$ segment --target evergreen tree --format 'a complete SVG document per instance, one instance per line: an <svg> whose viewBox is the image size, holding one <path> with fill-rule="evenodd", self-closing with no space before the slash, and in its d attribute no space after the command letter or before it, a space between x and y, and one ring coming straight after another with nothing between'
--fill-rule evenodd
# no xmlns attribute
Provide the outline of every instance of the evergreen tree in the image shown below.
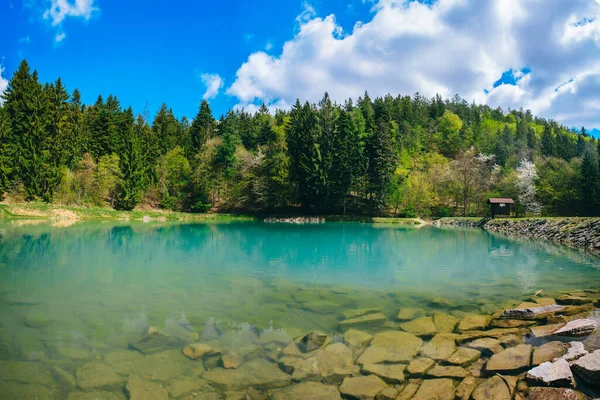
<svg viewBox="0 0 600 400"><path fill-rule="evenodd" d="M600 211L600 174L597 154L590 150L586 150L583 159L581 166L581 192L583 204L583 210L586 215L599 215Z"/></svg>
<svg viewBox="0 0 600 400"><path fill-rule="evenodd" d="M206 141L215 135L215 119L214 119L209 105L207 101L203 100L200 106L198 113L194 119L189 129L189 139L185 150L188 159L192 159L200 150Z"/></svg>
<svg viewBox="0 0 600 400"><path fill-rule="evenodd" d="M126 118L122 125L123 129L120 133L119 145L120 163L120 170L122 174L122 179L118 188L119 192L116 200L115 207L122 210L132 210L139 202L142 194L144 183L144 173L145 169L140 137L144 136L144 131L151 130L142 116L138 116L133 125L133 114L130 107L125 113Z"/></svg>
<svg viewBox="0 0 600 400"><path fill-rule="evenodd" d="M555 156L556 154L555 138L554 137L551 126L549 124L545 124L541 139L541 151L543 155L548 157Z"/></svg>

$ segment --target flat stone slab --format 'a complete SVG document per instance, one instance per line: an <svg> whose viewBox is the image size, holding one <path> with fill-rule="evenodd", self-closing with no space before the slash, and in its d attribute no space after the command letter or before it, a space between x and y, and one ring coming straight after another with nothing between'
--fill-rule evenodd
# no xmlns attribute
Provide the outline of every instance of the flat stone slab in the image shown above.
<svg viewBox="0 0 600 400"><path fill-rule="evenodd" d="M567 352L562 356L558 359L563 359L569 362L573 361L583 356L588 354L588 351L584 347L584 343L576 341L571 341L569 345Z"/></svg>
<svg viewBox="0 0 600 400"><path fill-rule="evenodd" d="M381 313L381 310L377 308L364 308L366 309L346 310L342 311L342 315L343 315L345 319L351 319L366 315L371 314Z"/></svg>
<svg viewBox="0 0 600 400"><path fill-rule="evenodd" d="M529 400L587 400L587 396L574 390L565 388L555 388L535 387L531 387L529 391Z"/></svg>
<svg viewBox="0 0 600 400"><path fill-rule="evenodd" d="M568 362L564 360L560 360L553 362L545 362L534 368L529 371L526 376L527 379L531 385L536 385L560 387L573 387L574 383L573 376Z"/></svg>
<svg viewBox="0 0 600 400"><path fill-rule="evenodd" d="M404 371L407 365L401 364L371 364L365 365L361 369L363 373L376 375L386 382L391 384L395 384L404 382Z"/></svg>
<svg viewBox="0 0 600 400"><path fill-rule="evenodd" d="M557 296L556 302L561 305L581 305L588 304L593 302L593 299L589 297L585 296L569 295L562 295L558 297Z"/></svg>
<svg viewBox="0 0 600 400"><path fill-rule="evenodd" d="M469 400L472 393L477 386L477 379L473 376L469 376L464 379L461 382L456 388L456 398L460 400Z"/></svg>
<svg viewBox="0 0 600 400"><path fill-rule="evenodd" d="M344 320L339 323L342 328L352 328L373 326L377 326L382 324L387 321L387 317L382 313L375 313L373 314L369 314L354 318Z"/></svg>
<svg viewBox="0 0 600 400"><path fill-rule="evenodd" d="M124 384L124 379L116 373L114 369L105 364L93 362L85 364L76 370L77 385L83 390L119 388Z"/></svg>
<svg viewBox="0 0 600 400"><path fill-rule="evenodd" d="M600 386L600 349L579 358L571 363L571 367L574 373L584 381L590 384Z"/></svg>
<svg viewBox="0 0 600 400"><path fill-rule="evenodd" d="M439 378L449 378L460 379L464 378L468 376L468 372L464 368L457 366L435 366L427 372L427 376Z"/></svg>
<svg viewBox="0 0 600 400"><path fill-rule="evenodd" d="M420 349L419 353L424 356L438 361L445 360L453 354L456 350L455 335L451 334L439 334L434 336L431 340Z"/></svg>
<svg viewBox="0 0 600 400"><path fill-rule="evenodd" d="M440 312L436 312L433 316L433 321L435 325L438 332L441 333L453 333L458 322L458 319L450 315Z"/></svg>
<svg viewBox="0 0 600 400"><path fill-rule="evenodd" d="M351 350L345 345L341 343L335 343L328 346L316 354L315 359L316 366L325 382L331 384L339 383L342 379L359 371L358 366L354 365L354 356Z"/></svg>
<svg viewBox="0 0 600 400"><path fill-rule="evenodd" d="M412 360L406 368L406 372L411 375L418 376L422 376L435 365L435 361L429 358L423 357Z"/></svg>
<svg viewBox="0 0 600 400"><path fill-rule="evenodd" d="M507 383L501 376L494 376L482 382L481 382L473 392L471 398L474 400L512 400L513 396L514 387L516 384L516 378L513 386L511 382ZM506 377L509 378L515 379L512 377Z"/></svg>
<svg viewBox="0 0 600 400"><path fill-rule="evenodd" d="M530 320L545 318L556 313L565 309L565 307L560 305L550 305L546 306L534 307L518 308L514 309L506 310L501 314L500 318L505 319Z"/></svg>
<svg viewBox="0 0 600 400"><path fill-rule="evenodd" d="M411 400L453 400L455 396L455 388L452 380L447 378L443 379L432 379L423 381L423 382L414 396Z"/></svg>
<svg viewBox="0 0 600 400"><path fill-rule="evenodd" d="M356 362L359 364L396 363L409 362L417 353L423 342L421 339L409 333L397 331L389 331L376 334L371 342L371 345L363 353Z"/></svg>
<svg viewBox="0 0 600 400"><path fill-rule="evenodd" d="M211 370L205 372L202 377L208 381L227 390L238 390L253 387L257 389L269 389L285 387L289 385L291 380L291 376L287 375L275 365L263 359L256 359L242 364L239 368L230 370L222 368L218 368Z"/></svg>
<svg viewBox="0 0 600 400"><path fill-rule="evenodd" d="M399 312L397 316L397 319L401 321L406 321L425 316L426 312L426 310L422 308L404 308L399 311Z"/></svg>
<svg viewBox="0 0 600 400"><path fill-rule="evenodd" d="M481 357L481 352L477 350L465 347L461 347L446 360L448 363L465 367L471 364L477 360Z"/></svg>
<svg viewBox="0 0 600 400"><path fill-rule="evenodd" d="M534 349L532 359L532 365L535 366L539 365L545 362L551 361L557 358L561 357L567 353L569 345L565 343L557 341L552 341Z"/></svg>
<svg viewBox="0 0 600 400"><path fill-rule="evenodd" d="M490 358L486 365L486 371L493 373L518 373L526 369L530 366L530 362L532 350L532 345L518 345L518 346L506 349L504 351L494 355Z"/></svg>
<svg viewBox="0 0 600 400"><path fill-rule="evenodd" d="M133 400L168 400L169 398L167 390L158 383L138 378L130 378L125 386L125 390L128 395L128 399Z"/></svg>
<svg viewBox="0 0 600 400"><path fill-rule="evenodd" d="M276 391L270 398L273 400L304 400L311 399L334 400L342 400L339 392L335 386L331 386L316 382L304 382ZM246 399L245 392L243 399Z"/></svg>
<svg viewBox="0 0 600 400"><path fill-rule="evenodd" d="M139 341L134 343L130 343L129 346L132 349L144 354L150 354L165 351L169 349L178 347L182 344L179 340L171 336L166 335L159 332L154 332L149 334Z"/></svg>
<svg viewBox="0 0 600 400"><path fill-rule="evenodd" d="M186 346L183 350L183 354L192 359L201 359L204 355L209 354L214 352L214 348L208 344L200 343L193 343L195 344L190 344Z"/></svg>
<svg viewBox="0 0 600 400"><path fill-rule="evenodd" d="M466 347L480 351L483 355L490 355L498 353L504 350L499 340L491 338L480 338L482 339L477 339L471 342L466 343Z"/></svg>
<svg viewBox="0 0 600 400"><path fill-rule="evenodd" d="M590 319L580 319L576 320L570 321L565 324L556 324L540 326L531 328L531 332L538 338L555 336L572 337L578 337L587 336L594 332L597 327L597 322Z"/></svg>
<svg viewBox="0 0 600 400"><path fill-rule="evenodd" d="M353 398L369 400L374 399L376 395L388 386L385 382L375 375L367 375L369 376L346 377L339 388L340 393Z"/></svg>
<svg viewBox="0 0 600 400"><path fill-rule="evenodd" d="M350 329L343 334L344 341L351 346L365 346L369 344L374 336L366 332L354 329Z"/></svg>
<svg viewBox="0 0 600 400"><path fill-rule="evenodd" d="M470 341L481 338L494 338L498 339L503 336L510 335L520 335L520 328L495 328L483 331L468 331L456 336L456 342L459 343L469 342Z"/></svg>
<svg viewBox="0 0 600 400"><path fill-rule="evenodd" d="M420 386L419 383L416 383L412 382L407 384L397 397L396 400L409 400L413 399L414 396L418 390Z"/></svg>
<svg viewBox="0 0 600 400"><path fill-rule="evenodd" d="M431 337L437 332L437 328L434 324L432 317L421 317L408 322L402 323L400 324L400 328L405 331L413 334L417 336L426 337Z"/></svg>
<svg viewBox="0 0 600 400"><path fill-rule="evenodd" d="M457 332L462 333L467 331L476 330L483 330L487 327L488 317L483 315L467 315L460 321L457 327Z"/></svg>

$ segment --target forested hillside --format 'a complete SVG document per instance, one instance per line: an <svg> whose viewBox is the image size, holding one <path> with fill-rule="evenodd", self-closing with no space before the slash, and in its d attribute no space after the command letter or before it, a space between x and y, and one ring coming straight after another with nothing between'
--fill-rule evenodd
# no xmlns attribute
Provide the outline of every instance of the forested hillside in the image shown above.
<svg viewBox="0 0 600 400"><path fill-rule="evenodd" d="M70 93L60 79L53 83L39 83L38 74L23 61L4 92L0 109L0 193L13 200L34 200L81 205L108 205L125 211L140 205L192 212L205 212L209 210L249 212L289 212L415 216L486 215L486 200L490 195L516 198L520 214L565 215L599 215L600 207L599 143L583 130L574 132L555 122L533 116L529 111L493 109L485 105L470 104L459 97L427 99L419 94L371 99L367 93L355 100L336 105L326 93L318 104L297 102L290 111L277 111L273 116L264 105L254 115L242 110L230 111L215 120L208 103L203 101L194 119L177 118L165 103L152 119L147 113L136 115L113 95L83 105L78 89Z"/></svg>

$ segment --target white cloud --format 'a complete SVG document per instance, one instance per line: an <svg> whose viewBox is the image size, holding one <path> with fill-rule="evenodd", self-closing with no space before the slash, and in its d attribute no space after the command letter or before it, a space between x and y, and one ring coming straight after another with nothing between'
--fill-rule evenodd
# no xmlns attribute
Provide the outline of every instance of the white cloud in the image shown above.
<svg viewBox="0 0 600 400"><path fill-rule="evenodd" d="M267 41L265 45L265 50L268 51L272 49L273 47L273 43L272 45L271 41Z"/></svg>
<svg viewBox="0 0 600 400"><path fill-rule="evenodd" d="M22 37L17 41L20 43L28 44L32 41L31 40L29 35Z"/></svg>
<svg viewBox="0 0 600 400"><path fill-rule="evenodd" d="M9 80L2 75L5 73L5 69L3 65L0 64L0 95L5 91L8 86ZM0 105L4 104L3 103L3 100L1 96L0 98Z"/></svg>
<svg viewBox="0 0 600 400"><path fill-rule="evenodd" d="M494 106L531 108L534 113L553 118L567 125L600 126L600 114L595 106L600 90L600 6L591 0L440 0L429 6L416 1L394 0L380 0L374 4L372 20L364 23L357 22L351 32L343 32L333 16L317 17L313 8L305 2L303 12L296 20L300 29L293 38L284 44L280 54L273 56L261 51L254 52L239 68L227 93L238 98L240 108L251 104L293 104L296 98L317 102L326 90L334 100L342 101L348 97L357 98L367 89L372 96L420 93L429 97L438 93L446 97L458 94L469 101L473 100ZM494 88L494 83L509 69L515 70L516 85L505 84ZM530 70L528 74L519 73L524 67Z"/></svg>
<svg viewBox="0 0 600 400"><path fill-rule="evenodd" d="M206 90L203 96L203 99L210 99L216 97L220 89L223 87L224 83L221 77L217 74L213 74L203 73L201 75L201 79L206 88Z"/></svg>
<svg viewBox="0 0 600 400"><path fill-rule="evenodd" d="M93 12L98 10L97 9L94 4L94 0L74 0L74 3L70 0L50 0L50 8L45 11L44 18L50 20L53 26L58 26L63 22L66 17L83 17L84 19L89 20Z"/></svg>
<svg viewBox="0 0 600 400"><path fill-rule="evenodd" d="M63 32L59 33L57 33L55 37L55 42L58 43L59 43L66 38L66 34Z"/></svg>

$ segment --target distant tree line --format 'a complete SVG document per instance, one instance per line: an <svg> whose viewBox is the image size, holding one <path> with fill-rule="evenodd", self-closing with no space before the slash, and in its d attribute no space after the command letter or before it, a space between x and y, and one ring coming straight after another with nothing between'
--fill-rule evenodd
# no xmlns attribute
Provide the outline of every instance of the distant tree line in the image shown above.
<svg viewBox="0 0 600 400"><path fill-rule="evenodd" d="M124 108L115 96L99 97L94 104L83 105L77 88L70 94L60 79L44 85L24 60L9 82L0 107L0 194L16 200L39 200L66 204L106 206L127 210L144 206L191 212L222 211L267 213L288 212L416 216L486 215L486 199L491 196L514 197L520 214L569 215L599 215L600 211L599 143L583 129L575 132L553 121L533 116L530 111L493 109L486 105L470 104L458 96L445 100L438 96L428 99L420 95L372 98L366 93L355 101L333 102L326 93L318 104L296 102L290 111L278 110L272 115L264 104L254 115L243 110L230 110L216 121L207 102L203 101L194 120L178 119L164 102L151 122L147 115L135 115L131 107Z"/></svg>

